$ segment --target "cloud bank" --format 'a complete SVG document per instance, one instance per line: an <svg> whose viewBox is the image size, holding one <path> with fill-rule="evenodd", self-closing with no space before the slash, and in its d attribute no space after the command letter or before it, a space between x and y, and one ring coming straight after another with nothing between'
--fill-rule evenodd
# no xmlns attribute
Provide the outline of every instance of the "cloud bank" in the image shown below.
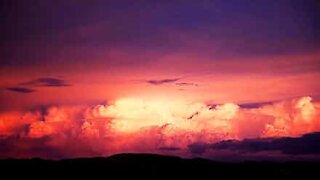
<svg viewBox="0 0 320 180"><path fill-rule="evenodd" d="M209 147L213 149L228 150L244 152L251 152L256 153L254 152L271 151L280 151L285 154L293 155L308 154L320 154L320 132L315 133L311 133L295 138L282 138L272 139L268 138L256 139L247 139L240 141L232 140L226 141L222 141L218 143L212 145Z"/></svg>
<svg viewBox="0 0 320 180"><path fill-rule="evenodd" d="M307 133L320 131L320 104L312 101L311 97L304 97L295 99L267 104L254 108L242 108L238 105L231 103L211 106L201 102L189 102L176 100L150 100L135 98L126 98L117 100L107 105L85 106L55 106L49 107L44 110L37 110L21 112L1 112L0 117L0 157L37 157L58 159L63 158L110 155L115 153L134 152L158 153L191 157L196 155L210 158L221 151L221 145L210 148L211 154L204 153L207 146L232 139L239 141L250 138L270 138L277 139L283 137L297 137ZM229 151L232 147L245 151L252 152L251 148L243 148L242 142L235 145L232 140L223 151ZM287 153L280 146L277 150L282 151L281 156L289 155L299 155L299 153ZM271 148L277 146L273 143L282 142L282 139L271 142ZM289 143L287 147L296 142L296 139L289 139Z"/></svg>

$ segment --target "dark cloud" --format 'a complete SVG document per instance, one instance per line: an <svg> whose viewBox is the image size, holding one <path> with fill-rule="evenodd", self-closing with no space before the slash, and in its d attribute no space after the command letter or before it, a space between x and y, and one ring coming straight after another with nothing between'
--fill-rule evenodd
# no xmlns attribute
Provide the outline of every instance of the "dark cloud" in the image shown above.
<svg viewBox="0 0 320 180"><path fill-rule="evenodd" d="M179 78L173 78L169 79L163 79L151 80L147 80L146 83L154 85L158 85L167 84L173 83L181 79Z"/></svg>
<svg viewBox="0 0 320 180"><path fill-rule="evenodd" d="M262 107L268 105L272 105L272 104L288 100L289 99L277 99L279 100L267 101L262 101L247 103L241 103L237 105L241 108L248 109L253 109ZM213 109L217 106L222 104L208 104L209 107L210 105L210 109ZM290 99L298 98L300 97L290 97Z"/></svg>
<svg viewBox="0 0 320 180"><path fill-rule="evenodd" d="M30 88L22 87L9 87L5 89L7 89L7 90L20 93L30 93L35 92L35 90Z"/></svg>
<svg viewBox="0 0 320 180"><path fill-rule="evenodd" d="M189 151L193 154L198 154L200 155L204 153L208 147L208 144L199 142L198 143L194 143L189 145L188 147Z"/></svg>
<svg viewBox="0 0 320 180"><path fill-rule="evenodd" d="M10 158L14 157L15 158L33 158L33 157L49 159L58 159L78 157L91 156L97 156L102 155L98 152L93 151L91 147L84 141L80 141L83 139L77 139L80 143L76 145L73 143L76 139L63 141L67 144L63 146L63 148L55 145L51 142L55 141L55 137L51 136L35 137L27 137L24 135L12 135L10 136L0 136L0 159Z"/></svg>
<svg viewBox="0 0 320 180"><path fill-rule="evenodd" d="M250 108L257 108L267 105L274 103L273 101L267 101L269 102L265 101L267 102L261 102L247 103L240 104L238 105L242 108L252 109Z"/></svg>
<svg viewBox="0 0 320 180"><path fill-rule="evenodd" d="M177 82L179 83L174 83L178 86L197 86L199 85L195 83L181 82Z"/></svg>
<svg viewBox="0 0 320 180"><path fill-rule="evenodd" d="M160 147L159 150L164 151L177 151L182 150L178 147L171 147L173 146L167 147L168 146L164 147Z"/></svg>
<svg viewBox="0 0 320 180"><path fill-rule="evenodd" d="M16 86L8 87L5 89L7 90L20 93L31 93L37 91L34 89L29 87L62 87L71 86L71 84L67 83L63 80L62 79L54 78L42 77L44 78L40 78L25 82L20 83Z"/></svg>
<svg viewBox="0 0 320 180"><path fill-rule="evenodd" d="M16 136L8 136L10 137L0 138L0 158L4 158L13 157L17 158L36 157L50 158L55 159L60 158L65 156L65 154L60 150L54 147L47 145L46 144L51 141L50 137L32 138Z"/></svg>
<svg viewBox="0 0 320 180"><path fill-rule="evenodd" d="M58 87L71 86L71 84L65 82L64 80L56 78L44 77L42 78L40 78L26 82L21 83L21 85L33 86L37 86L54 87Z"/></svg>
<svg viewBox="0 0 320 180"><path fill-rule="evenodd" d="M272 139L268 138L258 139L247 139L240 141L232 140L224 141L214 144L209 147L208 146L205 148L210 148L218 150L228 150L242 152L247 152L251 153L271 151L279 151L284 154L291 155L299 155L316 154L320 154L320 132L317 132L308 134L295 138L280 138ZM192 152L192 149L189 150Z"/></svg>

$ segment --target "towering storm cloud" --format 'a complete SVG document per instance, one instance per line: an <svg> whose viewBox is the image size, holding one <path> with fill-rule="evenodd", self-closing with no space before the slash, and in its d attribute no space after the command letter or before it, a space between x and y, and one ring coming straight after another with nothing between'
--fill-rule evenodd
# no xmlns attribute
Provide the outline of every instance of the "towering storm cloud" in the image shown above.
<svg viewBox="0 0 320 180"><path fill-rule="evenodd" d="M261 138L297 137L310 132L320 131L319 115L320 111L320 104L312 102L310 97L304 97L291 100L278 102L259 107L247 109L232 103L228 103L214 106L199 102L152 100L129 98L121 99L107 105L97 105L89 107L73 106L55 106L49 107L43 111L38 110L26 112L19 112L1 113L0 129L1 143L1 157L37 157L56 158L105 155L128 152L150 152L188 156L192 156L194 151L189 151L190 146L195 148L194 144L211 144L230 139ZM42 148L53 154L41 152Z"/></svg>

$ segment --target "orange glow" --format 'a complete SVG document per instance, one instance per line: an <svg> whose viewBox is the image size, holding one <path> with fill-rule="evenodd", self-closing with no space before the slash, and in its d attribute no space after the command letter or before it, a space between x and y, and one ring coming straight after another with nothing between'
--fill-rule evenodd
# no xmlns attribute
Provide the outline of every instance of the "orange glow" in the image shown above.
<svg viewBox="0 0 320 180"><path fill-rule="evenodd" d="M93 149L100 154L109 154L123 152L156 152L159 147L167 146L178 147L181 149L187 149L188 145L197 142L212 143L226 139L235 138L241 139L243 138L295 136L310 132L319 131L320 127L319 119L320 115L320 104L311 102L311 97L301 97L303 98L279 102L257 108L248 109L242 108L237 105L232 103L228 103L212 107L200 102L186 101L172 98L166 99L160 99L126 98L120 99L109 105L100 105L89 107L65 106L47 108L45 115L38 112L14 113L0 113L0 137L4 138L15 135L19 135L26 138L37 139L46 137L50 137L49 145L58 148L69 148L73 151L74 147L64 147L70 142L76 140L83 144L75 151L81 155L81 149L89 148Z"/></svg>
<svg viewBox="0 0 320 180"><path fill-rule="evenodd" d="M159 61L151 62L142 66L126 67L116 67L107 71L101 67L101 64L92 64L92 68L88 69L85 67L74 67L78 65L65 65L66 71L62 71L54 65L43 68L39 72L33 69L37 67L27 67L14 74L15 70L4 67L0 67L0 74L3 80L0 82L0 86L4 87L8 87L40 77L58 73L69 82L74 83L74 86L63 88L37 87L32 87L37 91L27 95L14 93L9 91L0 91L1 102L5 104L1 107L7 110L24 109L45 104L56 104L60 105L77 104L85 104L89 102L98 102L115 101L128 97L140 97L152 99L153 98L159 99L171 97L182 99L186 101L208 102L216 104L222 104L226 102L243 103L270 101L281 99L285 99L307 95L317 96L318 90L318 83L316 83L320 77L320 73L312 69L318 66L319 53L308 53L310 54L262 57L258 59L228 59L225 61L211 61L210 57L205 57L187 54L171 54L161 57ZM182 79L176 82L187 82L197 84L197 86L179 86L174 83L157 86L151 85L144 81L151 79L164 79L172 77ZM207 62L203 64L194 64L194 59L199 59ZM302 73L289 73L301 68L307 70ZM288 59L290 59L290 65L286 69L278 68L279 64L285 67L288 65ZM240 65L237 60L241 61Z"/></svg>

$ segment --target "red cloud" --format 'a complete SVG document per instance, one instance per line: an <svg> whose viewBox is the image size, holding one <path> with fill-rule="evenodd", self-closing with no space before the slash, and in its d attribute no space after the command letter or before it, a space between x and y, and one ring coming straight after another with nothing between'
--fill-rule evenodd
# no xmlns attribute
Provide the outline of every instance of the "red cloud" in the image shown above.
<svg viewBox="0 0 320 180"><path fill-rule="evenodd" d="M320 104L311 102L310 96L289 101L277 102L272 104L250 109L240 108L237 104L227 103L213 108L203 103L194 103L179 101L150 101L132 98L118 100L109 105L99 105L91 107L65 106L48 108L45 114L38 112L8 112L0 114L0 141L2 145L2 157L37 157L56 158L105 155L126 152L139 152L166 153L180 155L188 155L188 147L194 143L211 144L223 140L234 138L238 139L266 137L298 136L303 134L320 130L319 115ZM163 151L167 147L174 147L175 151ZM49 148L51 153L44 154ZM40 152L39 147L45 150Z"/></svg>

